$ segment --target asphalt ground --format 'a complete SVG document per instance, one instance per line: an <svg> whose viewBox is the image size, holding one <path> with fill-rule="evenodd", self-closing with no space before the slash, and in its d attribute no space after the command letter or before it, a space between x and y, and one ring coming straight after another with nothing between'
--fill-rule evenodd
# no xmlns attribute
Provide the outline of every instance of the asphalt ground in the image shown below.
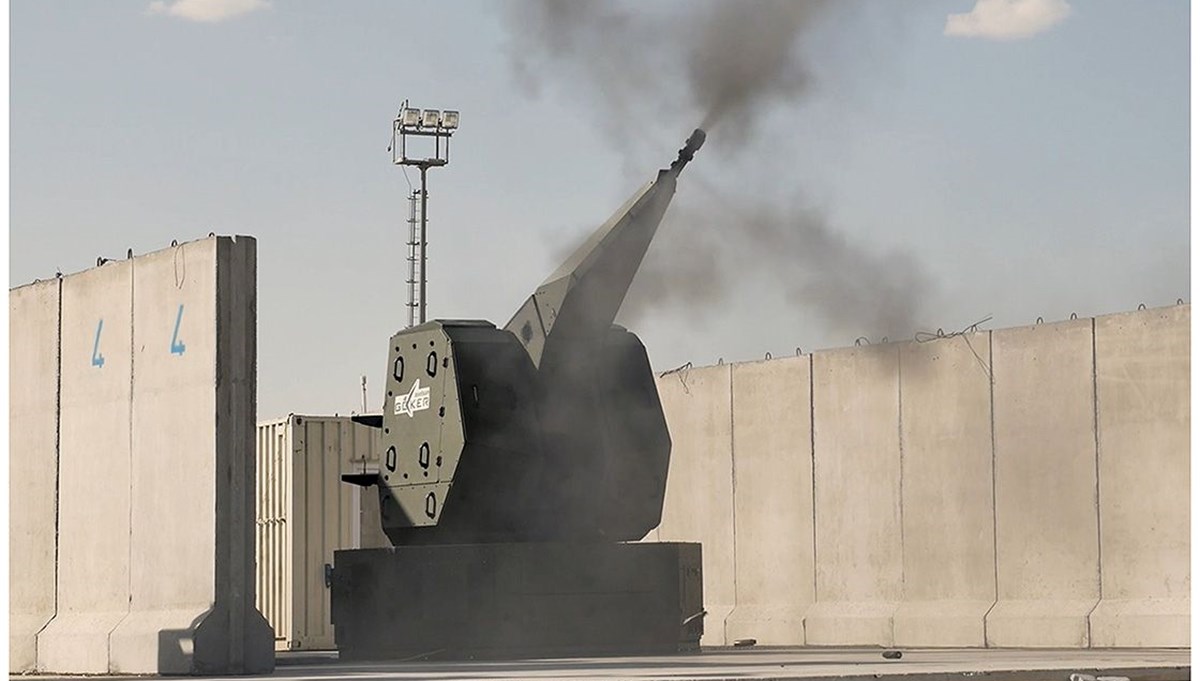
<svg viewBox="0 0 1200 681"><path fill-rule="evenodd" d="M749 648L708 648L696 653L662 656L567 658L494 661L448 661L418 660L378 662L340 662L335 653L290 652L277 654L277 668L270 678L298 681L370 680L614 679L688 681L720 681L726 679L780 680L805 679L936 681L962 680L979 681L1072 681L1071 674L1085 674L1095 677L1123 677L1133 681L1180 681L1190 678L1190 649L1085 650L941 649L902 650L901 659L884 659L882 649L786 648L753 647ZM248 677L204 677L234 680ZM135 677L88 677L110 679ZM66 677L38 676L42 679Z"/></svg>

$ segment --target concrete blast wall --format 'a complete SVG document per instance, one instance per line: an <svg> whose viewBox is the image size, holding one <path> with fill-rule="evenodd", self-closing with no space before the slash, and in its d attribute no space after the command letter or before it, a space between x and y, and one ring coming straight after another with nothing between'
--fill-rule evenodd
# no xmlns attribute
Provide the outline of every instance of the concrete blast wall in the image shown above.
<svg viewBox="0 0 1200 681"><path fill-rule="evenodd" d="M731 373L729 365L685 370L662 378L657 384L665 412L673 417L668 420L673 448L662 517L655 540L666 542L703 536L702 565L704 576L703 600L706 612L701 645L722 645L725 639L725 620L733 610L735 601L734 565L735 561L732 472L733 468L732 450Z"/></svg>
<svg viewBox="0 0 1200 681"><path fill-rule="evenodd" d="M853 644L892 645L892 616L902 595L901 529L900 525L899 386L897 346L882 346L844 349L813 356L813 456L816 533L816 603L805 618L807 642L820 645Z"/></svg>
<svg viewBox="0 0 1200 681"><path fill-rule="evenodd" d="M995 565L990 366L990 334L978 333L922 343L900 345L900 433L904 596L892 619L896 646L982 646L985 642L984 618L995 601Z"/></svg>
<svg viewBox="0 0 1200 681"><path fill-rule="evenodd" d="M131 341L132 261L122 261L64 278L62 285L62 347L58 511L57 614L37 639L38 670L68 673L99 673L109 671L109 636L130 610L130 483Z"/></svg>
<svg viewBox="0 0 1200 681"><path fill-rule="evenodd" d="M995 646L1087 647L1087 616L1099 601L1099 572L1095 414L1091 319L995 331L993 337L997 576L997 602L988 617L988 644Z"/></svg>
<svg viewBox="0 0 1200 681"><path fill-rule="evenodd" d="M10 294L9 498L9 640L10 672L30 671L36 667L36 635L55 614L55 532L58 425L57 420L60 280L50 280L15 289Z"/></svg>
<svg viewBox="0 0 1200 681"><path fill-rule="evenodd" d="M1096 318L1095 335L1099 462L1101 601L1090 616L1092 645L1120 647L1178 646L1189 638L1190 539L1190 461L1188 456L1190 433L1190 305Z"/></svg>
<svg viewBox="0 0 1200 681"><path fill-rule="evenodd" d="M1190 305L906 343L840 349L797 358L687 370L660 376L659 388L674 444L662 526L648 538L702 542L705 568L706 645L730 644L744 637L768 644L1023 647L1187 647L1189 640Z"/></svg>
<svg viewBox="0 0 1200 681"><path fill-rule="evenodd" d="M803 635L803 615L814 600L811 429L810 356L732 366L733 449L740 454L733 460L735 579L735 608L726 621L726 641L755 637L763 645L785 644Z"/></svg>
<svg viewBox="0 0 1200 681"><path fill-rule="evenodd" d="M40 408L27 414L13 407L10 429L37 442L13 449L11 467L37 469L30 482L12 486L13 506L26 506L37 527L12 537L14 592L23 593L40 580L16 577L38 568L53 577L53 617L36 635L36 658L29 655L27 626L11 634L22 638L9 670L66 673L178 673L266 671L273 667L270 630L253 606L253 513L255 362L255 242L245 238L209 238L61 278L61 311L47 322L43 304L29 304L37 285L9 292L14 329L23 328L20 340L47 326L59 329L61 358L27 365L13 377L13 394L38 396ZM35 540L57 535L56 564ZM45 399L46 386L62 386L58 407ZM57 462L44 448L57 427ZM22 604L21 616L45 611ZM43 508L57 499L57 519ZM29 352L22 343L13 352Z"/></svg>

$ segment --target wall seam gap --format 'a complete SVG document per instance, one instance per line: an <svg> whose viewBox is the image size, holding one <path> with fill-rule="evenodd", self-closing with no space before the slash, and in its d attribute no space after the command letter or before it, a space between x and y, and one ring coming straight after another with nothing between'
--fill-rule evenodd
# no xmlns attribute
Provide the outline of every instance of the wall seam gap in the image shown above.
<svg viewBox="0 0 1200 681"><path fill-rule="evenodd" d="M994 397L995 373L993 332L988 331L989 347L989 370L988 374L989 382L989 412L991 456L991 478L993 537L993 553L994 595L992 604L985 613L983 621L984 645L985 649L990 646L988 635L988 620L992 611L999 602L998 557L998 515L996 501L996 464L995 401Z"/></svg>
<svg viewBox="0 0 1200 681"><path fill-rule="evenodd" d="M60 496L61 474L61 424L62 402L62 320L63 280L60 276L57 280L57 311L56 336L57 342L56 357L55 440L54 527L54 585L53 614L34 635L34 670L38 669L37 640L49 625L58 616L60 582L59 565L61 547L60 542Z"/></svg>
<svg viewBox="0 0 1200 681"><path fill-rule="evenodd" d="M818 591L817 534L816 463L815 432L816 428L815 413L815 354L809 354L809 369L810 465L810 480L812 491L812 549L813 571L813 596L810 608L819 601ZM807 615L802 620L802 642L807 644Z"/></svg>
<svg viewBox="0 0 1200 681"><path fill-rule="evenodd" d="M738 593L737 582L737 538L736 505L736 468L734 448L734 379L733 362L729 366L729 400L730 450L731 490L731 534L733 553L733 564L732 568L733 580L733 603L730 612L726 614L722 633L724 642L728 646L728 621L737 607Z"/></svg>
<svg viewBox="0 0 1200 681"><path fill-rule="evenodd" d="M1097 601L1089 611L1085 619L1088 649L1092 647L1091 617L1094 612L1099 606L1104 597L1102 573L1102 517L1100 511L1100 460L1101 452L1099 428L1099 411L1097 358L1096 341L1096 320L1093 316L1091 320L1091 342L1093 409L1093 431L1095 450L1095 473L1096 477L1095 492L1097 527Z"/></svg>
<svg viewBox="0 0 1200 681"><path fill-rule="evenodd" d="M136 280L134 262L130 258L129 265L130 270L129 305L130 316L129 323L130 336L129 343L129 389L128 435L129 455L128 483L129 501L127 523L129 539L127 550L127 589L128 597L126 603L127 611L107 635L108 659L108 667L110 674L119 671L114 668L112 657L112 635L132 613L133 575L133 500L133 481L134 401L133 397L134 383L134 363L136 350L134 332L135 324L134 313Z"/></svg>

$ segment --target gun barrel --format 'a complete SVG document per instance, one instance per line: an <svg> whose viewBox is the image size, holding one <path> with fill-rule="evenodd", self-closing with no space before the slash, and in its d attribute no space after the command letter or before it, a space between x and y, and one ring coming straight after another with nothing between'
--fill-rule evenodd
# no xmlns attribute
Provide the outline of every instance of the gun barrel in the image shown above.
<svg viewBox="0 0 1200 681"><path fill-rule="evenodd" d="M690 135L669 168L660 170L656 178L641 188L550 276L524 304L505 327L518 335L536 365L540 365L544 345L554 337L561 339L558 343L571 343L583 338L599 338L611 326L639 266L674 194L677 176L706 140L704 130L696 129Z"/></svg>

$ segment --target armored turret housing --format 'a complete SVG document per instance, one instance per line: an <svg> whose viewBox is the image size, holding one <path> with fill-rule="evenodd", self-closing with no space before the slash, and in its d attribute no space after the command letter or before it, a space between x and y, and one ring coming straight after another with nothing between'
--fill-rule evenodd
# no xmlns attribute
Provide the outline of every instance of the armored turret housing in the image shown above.
<svg viewBox="0 0 1200 681"><path fill-rule="evenodd" d="M704 141L704 132L696 130L673 163L640 189L537 288L502 329L488 322L438 320L398 332L390 340L381 438L383 455L379 472L346 477L349 482L378 486L383 528L395 545L640 539L659 524L671 444L646 351L636 334L613 323L631 283L673 196L678 175Z"/></svg>

